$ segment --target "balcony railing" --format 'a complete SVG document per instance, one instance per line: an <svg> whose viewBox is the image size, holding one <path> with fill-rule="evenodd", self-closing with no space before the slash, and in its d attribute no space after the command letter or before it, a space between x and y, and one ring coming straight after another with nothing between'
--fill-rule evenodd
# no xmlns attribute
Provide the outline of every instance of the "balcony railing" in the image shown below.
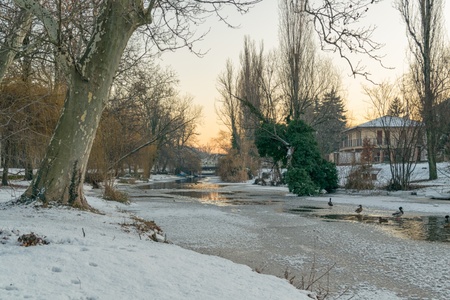
<svg viewBox="0 0 450 300"><path fill-rule="evenodd" d="M363 145L363 139L353 139L349 140L346 140L342 141L341 145L341 149L344 148L351 148L362 147ZM379 139L374 138L373 139L369 139L371 145L376 145L378 146L387 145L386 141L382 140L380 144L378 140Z"/></svg>

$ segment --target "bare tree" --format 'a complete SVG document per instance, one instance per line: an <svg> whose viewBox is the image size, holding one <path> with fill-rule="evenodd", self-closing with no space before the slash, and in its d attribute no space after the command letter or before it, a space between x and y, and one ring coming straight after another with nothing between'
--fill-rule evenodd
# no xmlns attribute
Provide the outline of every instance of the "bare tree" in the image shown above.
<svg viewBox="0 0 450 300"><path fill-rule="evenodd" d="M351 70L352 75L360 75L370 80L370 73L360 61L355 64L354 59L354 55L362 55L378 62L383 66L382 61L382 57L379 53L383 45L372 39L372 35L376 27L375 25L367 27L362 27L358 24L368 14L370 7L384 0L356 0L334 1L325 0L321 1L299 0L293 0L294 6L297 13L305 13L311 16L313 20L314 28L319 37L320 45L322 50L336 52L347 62Z"/></svg>
<svg viewBox="0 0 450 300"><path fill-rule="evenodd" d="M196 136L196 127L201 117L201 109L194 105L192 97L180 97L176 89L178 81L174 73L168 69L162 69L151 61L132 66L116 77L113 87L110 100L102 116L100 134L96 140L95 151L103 152L97 148L103 148L105 162L103 174L109 174L111 170L115 169L118 175L124 163L135 168L142 167L145 171L144 177L149 179L151 167L157 160L170 152L174 152L176 147L180 148L184 146ZM95 169L96 161L90 160L90 165ZM93 159L98 160L98 155Z"/></svg>
<svg viewBox="0 0 450 300"><path fill-rule="evenodd" d="M276 49L273 49L263 56L263 68L261 76L261 104L261 111L263 119L275 121L280 119L282 116L281 112L282 110L282 93L281 82L278 70L279 64L278 54Z"/></svg>
<svg viewBox="0 0 450 300"><path fill-rule="evenodd" d="M420 100L422 118L425 125L429 171L429 180L436 179L437 175L436 159L438 139L438 127L435 109L436 105L443 100L443 92L450 87L450 81L448 70L446 70L445 45L446 41L443 32L443 20L442 13L444 8L442 0L397 0L396 7L400 13L405 24L409 42L410 51L412 55L411 64L411 78L415 87Z"/></svg>
<svg viewBox="0 0 450 300"><path fill-rule="evenodd" d="M244 130L245 138L250 141L254 139L254 131L258 126L259 120L259 116L262 115L262 95L263 97L262 87L263 71L264 67L263 56L264 48L262 43L258 51L256 48L255 42L251 40L249 36L244 37L244 46L240 56L240 68L238 76L237 93L235 96L239 99L242 113L241 118L242 129Z"/></svg>
<svg viewBox="0 0 450 300"><path fill-rule="evenodd" d="M198 157L192 149L193 144L195 144L197 135L197 126L202 115L202 111L201 107L194 105L192 97L186 96L185 97L179 98L172 102L169 113L169 118L166 124L160 124L166 129L159 134L160 140L158 144L159 150L157 162L165 168L170 167L179 171L186 167L185 163L193 161L193 157ZM196 168L195 170L190 169L184 171L197 171L200 169ZM167 158L174 158L172 160Z"/></svg>
<svg viewBox="0 0 450 300"><path fill-rule="evenodd" d="M237 91L236 74L231 60L227 60L226 65L226 69L218 78L218 86L217 88L221 96L219 100L220 105L215 108L221 121L228 129L231 134L231 148L240 151L241 128L240 121L241 111L240 113L241 106L239 101L236 97Z"/></svg>
<svg viewBox="0 0 450 300"><path fill-rule="evenodd" d="M394 190L407 189L410 187L411 177L417 163L420 159L421 151L423 147L423 123L416 121L410 117L416 115L414 111L417 107L417 103L406 90L393 84L384 82L372 88L364 87L365 93L371 100L375 115L381 122L380 126L383 130L384 141L381 142L378 151L384 151L390 166L391 176L390 182L388 188ZM395 103L398 111L409 112L402 115L396 116L389 115Z"/></svg>
<svg viewBox="0 0 450 300"><path fill-rule="evenodd" d="M280 55L281 59L280 66L282 83L285 99L285 118L288 120L295 120L302 119L312 126L316 121L314 115L315 103L328 91L339 86L339 77L337 72L330 61L319 56L314 34L314 26L311 15L304 10L305 6L308 1L298 1L282 0L279 7L280 23L279 27L280 47Z"/></svg>
<svg viewBox="0 0 450 300"><path fill-rule="evenodd" d="M284 92L286 97L287 117L290 119L300 119L301 115L305 113L307 107L311 105L313 96L308 93L309 86L307 82L313 79L310 75L314 72L316 53L312 34L313 30L312 23L307 21L309 16L300 8L305 5L304 1L294 1L284 0L280 2L279 12L280 18L279 32L282 62L282 75L284 86Z"/></svg>

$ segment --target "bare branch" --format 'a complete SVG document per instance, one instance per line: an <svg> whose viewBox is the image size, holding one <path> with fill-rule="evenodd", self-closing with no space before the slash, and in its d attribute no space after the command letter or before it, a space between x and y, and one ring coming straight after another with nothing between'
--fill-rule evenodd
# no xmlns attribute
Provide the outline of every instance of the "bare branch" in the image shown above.
<svg viewBox="0 0 450 300"><path fill-rule="evenodd" d="M366 16L371 5L375 5L383 0L350 0L346 1L330 0L323 0L319 4L306 0L298 1L302 3L297 6L298 13L307 13L312 17L315 29L320 38L321 46L322 50L336 52L346 61L350 68L353 76L360 75L370 80L370 74L360 63L354 64L349 56L355 54L361 54L375 60L386 69L382 62L383 57L377 53L384 45L373 40L372 35L377 26L361 27L355 25Z"/></svg>

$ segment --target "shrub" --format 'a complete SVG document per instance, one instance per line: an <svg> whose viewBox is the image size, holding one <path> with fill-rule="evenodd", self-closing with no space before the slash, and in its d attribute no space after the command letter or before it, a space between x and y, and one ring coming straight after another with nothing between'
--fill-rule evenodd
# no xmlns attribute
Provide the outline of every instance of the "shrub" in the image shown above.
<svg viewBox="0 0 450 300"><path fill-rule="evenodd" d="M130 178L119 178L119 183L126 184L135 184L136 182L136 178L132 177L128 177Z"/></svg>
<svg viewBox="0 0 450 300"><path fill-rule="evenodd" d="M338 174L336 166L332 163L322 159L321 163L317 167L311 174L312 179L315 183L319 185L320 189L324 189L328 192L332 192L338 188Z"/></svg>
<svg viewBox="0 0 450 300"><path fill-rule="evenodd" d="M403 190L403 186L402 185L399 181L392 178L391 179L386 187L387 190L390 191L396 191Z"/></svg>
<svg viewBox="0 0 450 300"><path fill-rule="evenodd" d="M232 150L231 152L224 157L220 158L218 164L217 173L223 181L228 182L242 182L248 180L248 173L245 167L242 159L240 155L238 155L236 151Z"/></svg>
<svg viewBox="0 0 450 300"><path fill-rule="evenodd" d="M292 167L287 171L286 176L286 180L290 192L300 196L317 194L319 191L319 186L315 184L307 172L307 171L301 168L296 168Z"/></svg>
<svg viewBox="0 0 450 300"><path fill-rule="evenodd" d="M129 201L128 195L124 192L120 191L109 184L106 184L105 187L103 198L106 200L114 201L122 203L128 203Z"/></svg>
<svg viewBox="0 0 450 300"><path fill-rule="evenodd" d="M288 168L288 172L286 182L290 190L297 195L308 195L315 194L324 188L327 192L331 192L338 187L338 173L336 167L333 163L328 162L322 158L315 137L315 132L311 127L301 120L296 120L285 124L266 123L262 125L261 129L257 131L255 143L261 156L267 156L272 158L275 163L280 163ZM287 143L294 150L289 160L287 155L288 153Z"/></svg>
<svg viewBox="0 0 450 300"><path fill-rule="evenodd" d="M351 169L346 181L345 188L347 189L366 190L370 190L374 188L374 185L371 178L370 171L371 167L368 165L358 165L360 166L355 166Z"/></svg>
<svg viewBox="0 0 450 300"><path fill-rule="evenodd" d="M100 183L104 181L105 178L101 172L86 172L85 181L85 183L88 183L92 185L94 189L95 188L100 188Z"/></svg>

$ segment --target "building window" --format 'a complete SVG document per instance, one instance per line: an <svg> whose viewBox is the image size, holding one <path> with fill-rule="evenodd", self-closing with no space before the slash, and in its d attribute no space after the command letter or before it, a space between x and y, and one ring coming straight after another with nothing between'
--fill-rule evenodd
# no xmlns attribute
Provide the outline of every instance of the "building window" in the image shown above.
<svg viewBox="0 0 450 300"><path fill-rule="evenodd" d="M377 145L382 145L382 139L383 133L382 135L382 130L377 130Z"/></svg>
<svg viewBox="0 0 450 300"><path fill-rule="evenodd" d="M385 145L390 145L390 132L391 131L387 130L385 132Z"/></svg>

